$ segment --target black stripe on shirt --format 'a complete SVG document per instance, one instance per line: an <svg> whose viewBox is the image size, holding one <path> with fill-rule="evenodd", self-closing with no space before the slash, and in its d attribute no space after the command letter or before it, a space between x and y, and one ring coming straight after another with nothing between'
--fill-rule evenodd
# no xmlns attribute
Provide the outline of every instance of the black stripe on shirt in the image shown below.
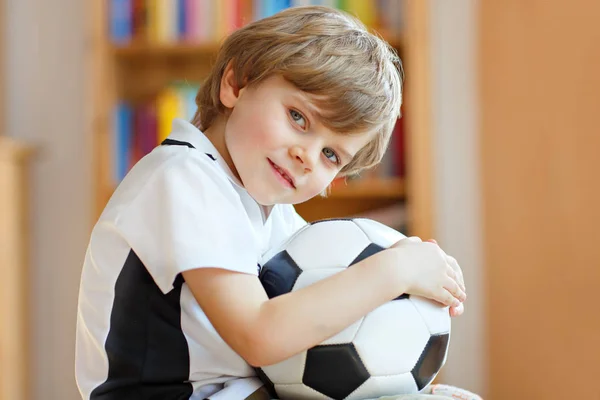
<svg viewBox="0 0 600 400"><path fill-rule="evenodd" d="M183 277L179 274L174 283L174 288L168 294L163 294L137 255L131 250L116 281L114 301L110 319L110 328L105 345L109 366L107 380L91 392L90 400L112 400L189 399L194 389L189 381L190 366L188 345L181 327L181 311L180 300Z"/></svg>

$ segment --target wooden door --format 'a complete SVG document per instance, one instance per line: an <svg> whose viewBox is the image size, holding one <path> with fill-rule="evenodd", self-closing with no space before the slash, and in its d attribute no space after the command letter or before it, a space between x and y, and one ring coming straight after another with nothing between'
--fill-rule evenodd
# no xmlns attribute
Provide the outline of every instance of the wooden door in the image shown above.
<svg viewBox="0 0 600 400"><path fill-rule="evenodd" d="M577 0L567 2L560 0L485 0L480 3L480 76L482 108L481 139L485 246L488 302L487 310L490 365L490 400L572 399L600 399L600 387L595 383L600 373L600 244L600 98L600 2Z"/></svg>

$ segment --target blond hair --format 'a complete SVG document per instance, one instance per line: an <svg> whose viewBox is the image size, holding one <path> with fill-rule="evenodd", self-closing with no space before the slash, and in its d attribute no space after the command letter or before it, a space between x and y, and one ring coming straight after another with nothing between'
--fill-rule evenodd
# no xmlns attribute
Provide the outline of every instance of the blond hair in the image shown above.
<svg viewBox="0 0 600 400"><path fill-rule="evenodd" d="M288 8L272 16L252 23L232 33L223 43L211 72L195 98L198 109L192 121L199 129L206 130L220 114L226 114L226 108L220 103L220 81L227 66L231 61L238 87L256 85L273 75L278 74L301 90L314 96L316 106L320 109L323 124L333 131L346 134L377 132L374 137L340 172L341 176L351 175L380 162L389 142L394 125L399 117L402 95L403 69L397 53L384 40L373 34L357 19L339 10L318 6Z"/></svg>

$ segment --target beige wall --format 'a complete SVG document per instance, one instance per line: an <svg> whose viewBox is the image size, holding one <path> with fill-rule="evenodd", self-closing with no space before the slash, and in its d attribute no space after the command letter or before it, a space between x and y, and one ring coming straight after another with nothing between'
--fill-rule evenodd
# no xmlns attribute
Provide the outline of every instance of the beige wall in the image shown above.
<svg viewBox="0 0 600 400"><path fill-rule="evenodd" d="M91 162L85 122L85 85L84 66L86 53L84 0L3 0L6 4L6 13L0 26L8 33L5 94L8 100L6 118L8 134L35 145L40 149L32 164L31 211L32 248L31 253L32 278L30 282L32 311L32 389L33 399L50 399L73 400L78 398L73 374L75 318L76 304L81 265L89 235L92 200L91 195Z"/></svg>
<svg viewBox="0 0 600 400"><path fill-rule="evenodd" d="M443 371L443 382L470 389L484 396L487 391L487 357L485 341L484 311L486 296L483 290L483 274L480 203L478 128L478 113L479 103L477 83L478 66L477 61L477 0L428 0L431 8L431 83L433 144L434 213L435 237L446 252L457 258L464 272L468 295L463 316L453 319L451 344L447 363Z"/></svg>

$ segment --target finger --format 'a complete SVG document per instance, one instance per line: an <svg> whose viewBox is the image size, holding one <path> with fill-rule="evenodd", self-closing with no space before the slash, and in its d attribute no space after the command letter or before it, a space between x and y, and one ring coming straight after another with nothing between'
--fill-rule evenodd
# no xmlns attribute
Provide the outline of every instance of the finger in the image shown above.
<svg viewBox="0 0 600 400"><path fill-rule="evenodd" d="M431 242L432 243L437 244L437 241L434 239L428 239L427 242Z"/></svg>
<svg viewBox="0 0 600 400"><path fill-rule="evenodd" d="M450 266L448 264L446 271L447 276L453 280L458 286L461 289L462 293L466 295L464 284L458 272ZM464 298L463 300L460 301L464 301Z"/></svg>
<svg viewBox="0 0 600 400"><path fill-rule="evenodd" d="M448 278L444 285L444 288L454 296L458 301L462 302L466 300L466 293L461 289L459 285L454 279Z"/></svg>
<svg viewBox="0 0 600 400"><path fill-rule="evenodd" d="M440 303L445 306L452 307L457 307L460 305L460 301L456 299L456 297L451 293L447 290L441 290L433 296L432 295L432 299Z"/></svg>
<svg viewBox="0 0 600 400"><path fill-rule="evenodd" d="M453 269L456 273L456 277L460 284L463 291L466 291L466 289L464 281L464 277L461 269L457 261L454 257L450 256L446 256L447 258L447 262Z"/></svg>
<svg viewBox="0 0 600 400"><path fill-rule="evenodd" d="M464 311L464 305L465 304L461 303L457 306L453 306L449 308L449 312L451 317L456 317L462 315Z"/></svg>
<svg viewBox="0 0 600 400"><path fill-rule="evenodd" d="M459 279L462 285L464 291L465 289L464 276L462 270L459 265L457 261L454 257L448 256L449 257L451 266L454 268L457 273Z"/></svg>

